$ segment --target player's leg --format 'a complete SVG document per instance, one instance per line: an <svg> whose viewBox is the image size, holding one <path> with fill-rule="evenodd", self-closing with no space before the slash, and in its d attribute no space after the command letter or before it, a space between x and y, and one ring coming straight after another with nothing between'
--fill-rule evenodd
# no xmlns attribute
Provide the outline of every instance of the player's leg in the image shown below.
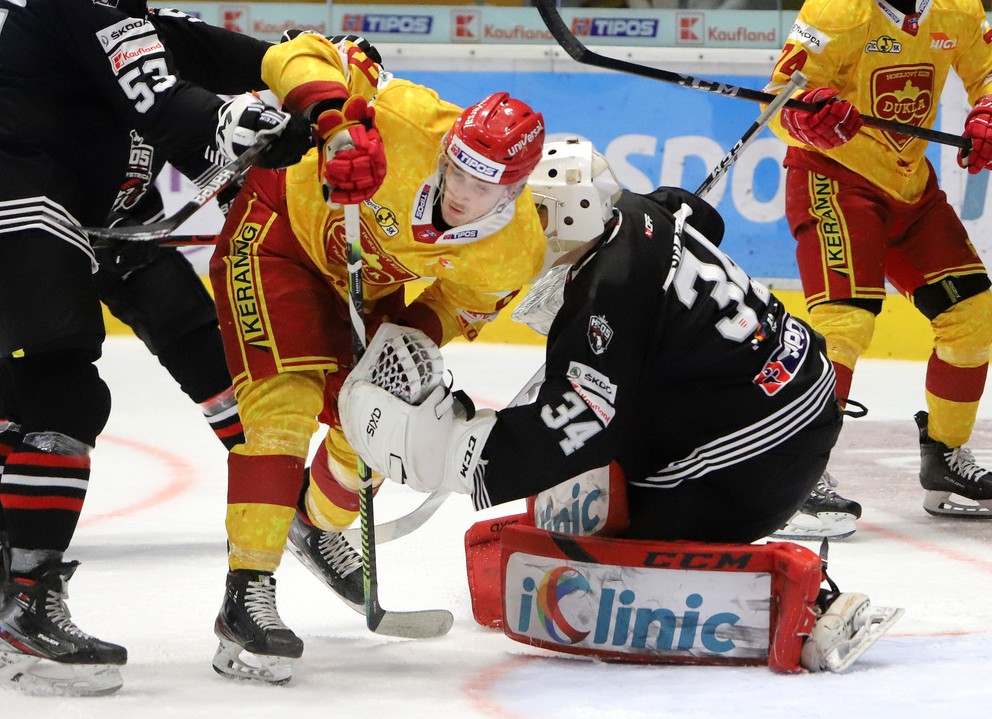
<svg viewBox="0 0 992 719"><path fill-rule="evenodd" d="M876 316L880 313L885 295L884 276L885 243L888 235L888 203L864 181L838 166L830 177L800 168L789 168L787 175L786 206L791 229L797 241L797 258L812 328L825 337L828 357L833 364L837 379L837 397L843 403L848 399L857 360L867 350L873 335ZM801 508L773 535L778 538L799 539L825 537L837 539L854 534L856 521L861 515L861 505L836 493L836 480L825 471Z"/></svg>
<svg viewBox="0 0 992 719"><path fill-rule="evenodd" d="M135 255L129 246L153 244L131 242L125 249L97 253L102 265L95 278L103 301L114 315L132 329L202 412L210 427L228 450L244 440L243 430L225 357L214 302L190 262L175 248L160 248Z"/></svg>
<svg viewBox="0 0 992 719"><path fill-rule="evenodd" d="M283 194L279 173L255 170L249 173L244 189L235 201L211 261L210 272L230 375L236 379L236 390L246 441L229 453L227 529L229 546L229 568L225 598L214 628L221 642L213 664L217 671L228 676L278 683L290 679L292 659L301 656L304 644L285 625L276 612L273 574L280 562L300 494L305 461L323 402L325 373L337 370L335 338L350 357L351 348L346 306L339 316L330 310L337 293L310 262L293 235L280 198ZM335 334L331 328L343 325L343 330Z"/></svg>
<svg viewBox="0 0 992 719"><path fill-rule="evenodd" d="M9 434L9 448L0 482L0 498L10 550L9 578L0 610L0 678L30 692L89 695L116 691L122 684L118 667L126 662L126 649L81 632L68 613L66 586L79 564L65 560L86 495L90 476L90 454L110 414L110 394L94 363L100 355L104 333L100 307L92 284L90 258L67 243L38 230L26 230L0 240L0 281L5 291L0 305L0 376L7 410L16 416L21 431Z"/></svg>
<svg viewBox="0 0 992 719"><path fill-rule="evenodd" d="M921 201L905 243L896 248L897 258L891 262L893 283L901 290L911 293L917 309L930 320L934 333L934 346L927 366L926 385L927 411L918 412L915 418L920 432L921 452L920 482L927 491L923 507L931 514L992 518L992 472L977 462L966 446L975 423L978 405L984 389L992 340L992 294L989 290L990 282L983 265L968 239L964 227L933 181L928 192Z"/></svg>

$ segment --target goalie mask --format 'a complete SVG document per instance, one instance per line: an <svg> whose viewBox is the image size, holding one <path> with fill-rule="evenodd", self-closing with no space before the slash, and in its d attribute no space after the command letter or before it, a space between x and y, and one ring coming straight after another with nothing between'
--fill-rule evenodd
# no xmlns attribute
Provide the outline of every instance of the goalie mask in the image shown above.
<svg viewBox="0 0 992 719"><path fill-rule="evenodd" d="M548 142L544 147L542 158L528 180L528 185L539 208L544 207L548 214L545 233L551 252L564 253L602 234L604 224L613 217L613 208L620 195L621 186L612 169L603 156L594 150L591 142L572 138L567 140Z"/></svg>
<svg viewBox="0 0 992 719"><path fill-rule="evenodd" d="M540 160L544 138L544 117L530 108L527 104L504 93L494 93L461 113L442 142L443 155L446 160L470 175L483 181L500 185L510 185L525 180Z"/></svg>

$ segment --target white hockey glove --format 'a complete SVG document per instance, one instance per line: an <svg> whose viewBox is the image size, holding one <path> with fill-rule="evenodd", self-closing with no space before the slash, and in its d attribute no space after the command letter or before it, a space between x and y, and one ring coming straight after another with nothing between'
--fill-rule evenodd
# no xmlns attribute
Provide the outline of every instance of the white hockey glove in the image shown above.
<svg viewBox="0 0 992 719"><path fill-rule="evenodd" d="M385 324L380 327L363 357L346 379L339 396L339 411L345 436L353 448L369 466L393 480L407 485L416 491L429 492L442 488L461 493L471 493L473 476L487 438L496 420L495 412L487 409L477 413L457 399L441 382L443 367L439 350L421 331Z"/></svg>
<svg viewBox="0 0 992 719"><path fill-rule="evenodd" d="M277 168L295 164L313 145L313 129L309 122L302 117L278 110L265 104L253 95L249 93L238 96L222 105L219 110L215 141L218 150L231 161L262 140L270 139L271 143L257 164L262 167Z"/></svg>
<svg viewBox="0 0 992 719"><path fill-rule="evenodd" d="M547 336L554 319L564 302L564 287L571 265L564 264L552 267L548 272L536 281L511 314L511 319L517 322L524 323L543 336Z"/></svg>

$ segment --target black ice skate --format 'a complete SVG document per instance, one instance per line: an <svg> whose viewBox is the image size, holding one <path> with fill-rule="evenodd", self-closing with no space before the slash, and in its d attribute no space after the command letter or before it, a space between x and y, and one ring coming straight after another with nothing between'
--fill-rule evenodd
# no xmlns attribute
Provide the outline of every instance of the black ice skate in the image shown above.
<svg viewBox="0 0 992 719"><path fill-rule="evenodd" d="M825 471L798 512L780 529L772 534L773 538L795 540L818 539L841 539L851 536L856 530L855 520L859 519L863 510L858 502L840 496L834 489L837 485L837 481Z"/></svg>
<svg viewBox="0 0 992 719"><path fill-rule="evenodd" d="M123 684L119 669L127 660L127 652L124 647L97 639L80 630L71 619L65 600L68 596L66 585L78 566L78 562L45 564L27 576L9 580L4 587L3 602L0 606L0 682L34 695L89 696L109 694L118 690Z"/></svg>
<svg viewBox="0 0 992 719"><path fill-rule="evenodd" d="M322 530L309 523L298 510L290 527L288 547L291 553L323 583L355 611L364 614L364 589L361 557L342 533Z"/></svg>
<svg viewBox="0 0 992 719"><path fill-rule="evenodd" d="M921 455L920 482L923 488L927 490L923 507L930 515L992 519L992 472L976 464L971 451L965 447L952 448L928 436L928 412L920 411L915 414L914 418L919 429ZM952 494L971 502L952 498Z"/></svg>
<svg viewBox="0 0 992 719"><path fill-rule="evenodd" d="M213 667L219 673L230 678L262 681L275 684L288 683L292 674L292 660L301 657L304 644L282 621L277 612L275 597L275 580L270 573L250 570L236 570L228 573L224 601L215 623L214 631L220 642L213 660Z"/></svg>

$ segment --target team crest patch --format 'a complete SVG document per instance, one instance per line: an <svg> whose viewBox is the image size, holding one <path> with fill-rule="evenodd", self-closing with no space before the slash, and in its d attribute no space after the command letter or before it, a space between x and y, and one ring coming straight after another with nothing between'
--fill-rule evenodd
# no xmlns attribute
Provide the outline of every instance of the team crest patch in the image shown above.
<svg viewBox="0 0 992 719"><path fill-rule="evenodd" d="M604 353L613 335L613 331L609 324L604 317L591 315L587 334L590 347L595 355L599 355Z"/></svg>
<svg viewBox="0 0 992 719"><path fill-rule="evenodd" d="M762 369L753 381L769 396L773 396L789 383L800 369L808 353L810 346L810 336L806 328L792 317L787 317L779 337L779 345L769 357Z"/></svg>

